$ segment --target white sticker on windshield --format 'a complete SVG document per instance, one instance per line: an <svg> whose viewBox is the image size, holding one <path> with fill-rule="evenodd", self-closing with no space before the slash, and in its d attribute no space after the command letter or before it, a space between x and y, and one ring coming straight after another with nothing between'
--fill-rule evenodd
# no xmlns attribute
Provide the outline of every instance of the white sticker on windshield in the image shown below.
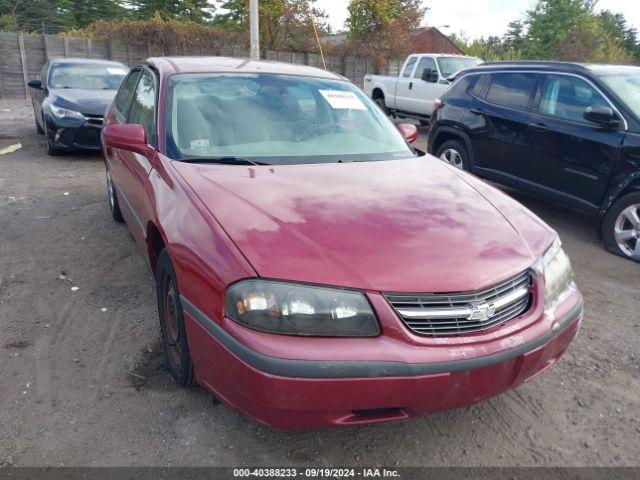
<svg viewBox="0 0 640 480"><path fill-rule="evenodd" d="M208 139L198 139L196 140L191 140L190 145L191 149L198 149L207 148L211 145Z"/></svg>
<svg viewBox="0 0 640 480"><path fill-rule="evenodd" d="M366 110L366 107L354 92L337 90L319 90L320 92L333 109L347 109Z"/></svg>
<svg viewBox="0 0 640 480"><path fill-rule="evenodd" d="M127 73L126 70L125 70L121 68L114 68L108 67L107 69L109 74L116 75L124 75Z"/></svg>

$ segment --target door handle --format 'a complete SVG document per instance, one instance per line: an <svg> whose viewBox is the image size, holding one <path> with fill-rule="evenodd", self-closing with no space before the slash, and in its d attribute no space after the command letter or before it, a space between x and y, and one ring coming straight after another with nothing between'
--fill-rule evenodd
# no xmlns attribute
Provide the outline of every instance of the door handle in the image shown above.
<svg viewBox="0 0 640 480"><path fill-rule="evenodd" d="M533 129L533 130L541 132L550 130L549 129L549 128L546 124L537 122L533 122L535 123L529 123L529 128Z"/></svg>
<svg viewBox="0 0 640 480"><path fill-rule="evenodd" d="M413 84L413 82L410 82L409 84L409 88L411 91Z"/></svg>
<svg viewBox="0 0 640 480"><path fill-rule="evenodd" d="M484 111L481 109L476 108L472 108L471 110L470 108L471 113L478 115L480 115L484 114Z"/></svg>

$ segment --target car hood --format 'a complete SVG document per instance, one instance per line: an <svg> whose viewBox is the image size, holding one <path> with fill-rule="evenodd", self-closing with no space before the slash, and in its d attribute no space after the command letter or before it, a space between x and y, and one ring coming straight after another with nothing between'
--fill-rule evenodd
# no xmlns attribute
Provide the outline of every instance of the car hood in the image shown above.
<svg viewBox="0 0 640 480"><path fill-rule="evenodd" d="M81 112L86 115L98 115L103 116L107 107L116 95L117 90L96 90L74 89L52 89L51 92L54 97L53 102L57 106Z"/></svg>
<svg viewBox="0 0 640 480"><path fill-rule="evenodd" d="M204 204L217 219L260 276L264 277L392 292L450 292L482 288L528 269L553 239L554 232L527 210L512 199L463 172L456 170L431 156L421 158L393 161L277 166L243 166L173 163Z"/></svg>

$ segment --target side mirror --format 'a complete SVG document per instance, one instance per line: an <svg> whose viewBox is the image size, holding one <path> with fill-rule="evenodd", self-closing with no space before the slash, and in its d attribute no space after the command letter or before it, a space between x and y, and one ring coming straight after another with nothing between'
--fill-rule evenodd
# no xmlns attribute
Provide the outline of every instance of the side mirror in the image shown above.
<svg viewBox="0 0 640 480"><path fill-rule="evenodd" d="M592 106L586 108L583 114L584 119L590 122L598 124L604 126L617 126L619 122L613 110L609 107L602 106L594 107L590 107Z"/></svg>
<svg viewBox="0 0 640 480"><path fill-rule="evenodd" d="M113 124L105 127L102 132L102 137L106 146L113 148L121 149L145 155L148 150L146 134L143 126L139 124Z"/></svg>
<svg viewBox="0 0 640 480"><path fill-rule="evenodd" d="M27 83L30 88L42 90L44 88L40 79L33 79L35 80L31 80Z"/></svg>
<svg viewBox="0 0 640 480"><path fill-rule="evenodd" d="M437 72L434 71L428 68L424 68L421 75L421 80L431 83L435 83L438 81L438 77Z"/></svg>
<svg viewBox="0 0 640 480"><path fill-rule="evenodd" d="M400 132L405 140L410 144L416 141L418 136L418 130L416 126L412 124L408 123L402 123L397 125L397 128Z"/></svg>

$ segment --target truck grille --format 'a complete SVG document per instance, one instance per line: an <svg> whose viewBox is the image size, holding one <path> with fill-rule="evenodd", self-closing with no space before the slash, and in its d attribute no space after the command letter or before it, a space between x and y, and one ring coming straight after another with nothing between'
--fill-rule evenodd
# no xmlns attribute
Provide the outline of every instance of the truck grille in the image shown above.
<svg viewBox="0 0 640 480"><path fill-rule="evenodd" d="M385 296L408 327L417 334L435 336L456 335L482 331L502 324L520 315L528 309L531 299L532 272L527 271L491 287L473 292L418 294L385 293Z"/></svg>

